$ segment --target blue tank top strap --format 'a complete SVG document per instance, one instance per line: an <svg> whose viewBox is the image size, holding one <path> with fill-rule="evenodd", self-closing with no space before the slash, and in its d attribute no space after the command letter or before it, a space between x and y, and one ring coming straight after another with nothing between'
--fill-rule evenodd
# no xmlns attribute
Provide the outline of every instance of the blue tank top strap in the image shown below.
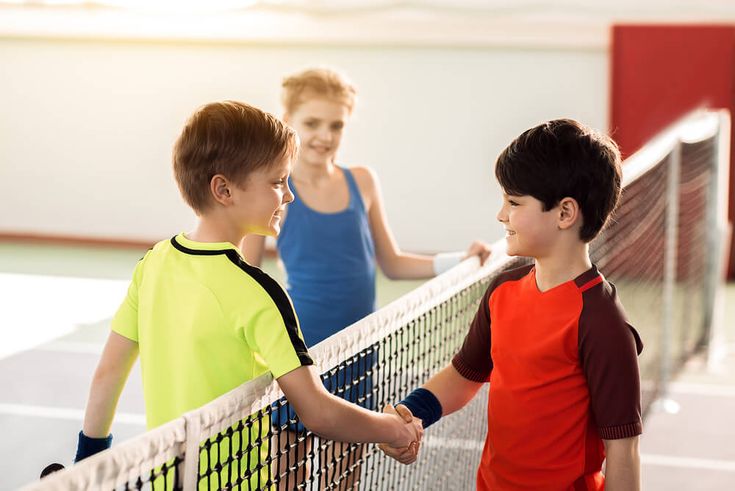
<svg viewBox="0 0 735 491"><path fill-rule="evenodd" d="M345 167L340 167L344 173L347 183L349 191L350 197L350 201L348 207L356 206L360 211L365 211L365 207L358 187L353 174L349 168Z"/></svg>

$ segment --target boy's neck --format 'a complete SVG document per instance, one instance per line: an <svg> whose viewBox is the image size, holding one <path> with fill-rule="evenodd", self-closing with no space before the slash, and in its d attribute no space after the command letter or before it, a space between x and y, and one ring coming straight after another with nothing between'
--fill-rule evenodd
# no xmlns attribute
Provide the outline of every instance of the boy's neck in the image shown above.
<svg viewBox="0 0 735 491"><path fill-rule="evenodd" d="M557 253L541 258L535 258L536 282L540 291L546 291L571 280L590 269L592 265L589 255L589 248L587 243L579 243L578 247L569 248L562 253Z"/></svg>
<svg viewBox="0 0 735 491"><path fill-rule="evenodd" d="M199 218L197 225L193 231L186 233L186 237L191 240L198 242L209 243L217 243L226 242L235 245L239 244L242 240L244 236L239 230L235 230L231 227L219 220L213 217L205 217L203 216Z"/></svg>

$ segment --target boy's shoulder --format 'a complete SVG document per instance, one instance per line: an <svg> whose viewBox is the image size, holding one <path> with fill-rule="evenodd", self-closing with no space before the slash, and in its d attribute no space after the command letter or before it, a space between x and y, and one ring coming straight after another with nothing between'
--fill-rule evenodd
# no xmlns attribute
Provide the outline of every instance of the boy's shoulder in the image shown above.
<svg viewBox="0 0 735 491"><path fill-rule="evenodd" d="M141 263L149 262L147 269L153 268L164 274L169 274L174 270L195 276L195 283L200 283L223 301L232 297L234 304L242 304L242 298L245 294L250 301L246 304L251 305L257 301L269 303L269 299L279 307L283 304L290 304L286 292L278 282L258 267L248 264L235 248L215 248L209 249L197 248L180 234L169 239L163 240L154 245L141 260ZM221 260L211 260L219 256Z"/></svg>
<svg viewBox="0 0 735 491"><path fill-rule="evenodd" d="M600 345L614 348L617 340L630 340L634 343L637 354L641 353L643 349L643 342L638 332L630 322L623 306L617 294L617 290L614 284L610 282L600 274L601 281L590 288L584 289L582 293L583 307L579 317L579 337L581 342L592 337L601 339Z"/></svg>
<svg viewBox="0 0 735 491"><path fill-rule="evenodd" d="M504 271L497 275L495 279L489 284L487 296L491 295L498 287L505 283L510 282L517 281L528 275L534 267L533 263L528 264L512 268Z"/></svg>

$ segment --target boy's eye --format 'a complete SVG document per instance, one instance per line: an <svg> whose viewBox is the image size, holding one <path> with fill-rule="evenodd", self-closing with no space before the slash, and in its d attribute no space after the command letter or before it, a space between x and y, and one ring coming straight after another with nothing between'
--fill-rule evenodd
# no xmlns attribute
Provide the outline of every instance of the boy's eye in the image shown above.
<svg viewBox="0 0 735 491"><path fill-rule="evenodd" d="M340 131L343 129L344 125L344 123L336 123L331 126L332 130L336 131Z"/></svg>
<svg viewBox="0 0 735 491"><path fill-rule="evenodd" d="M513 200L508 200L508 203L512 206L518 206L518 202L517 202Z"/></svg>
<svg viewBox="0 0 735 491"><path fill-rule="evenodd" d="M305 126L309 128L316 128L318 125L319 124L315 121L307 121L306 123L305 121Z"/></svg>

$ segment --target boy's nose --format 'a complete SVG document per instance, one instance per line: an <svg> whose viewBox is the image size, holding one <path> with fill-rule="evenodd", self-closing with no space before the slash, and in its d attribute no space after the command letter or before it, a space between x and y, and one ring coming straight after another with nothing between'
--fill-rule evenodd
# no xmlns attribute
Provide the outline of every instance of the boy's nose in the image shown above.
<svg viewBox="0 0 735 491"><path fill-rule="evenodd" d="M294 201L295 197L292 191L288 185L287 184L286 191L283 197L283 202L284 204L288 204Z"/></svg>

